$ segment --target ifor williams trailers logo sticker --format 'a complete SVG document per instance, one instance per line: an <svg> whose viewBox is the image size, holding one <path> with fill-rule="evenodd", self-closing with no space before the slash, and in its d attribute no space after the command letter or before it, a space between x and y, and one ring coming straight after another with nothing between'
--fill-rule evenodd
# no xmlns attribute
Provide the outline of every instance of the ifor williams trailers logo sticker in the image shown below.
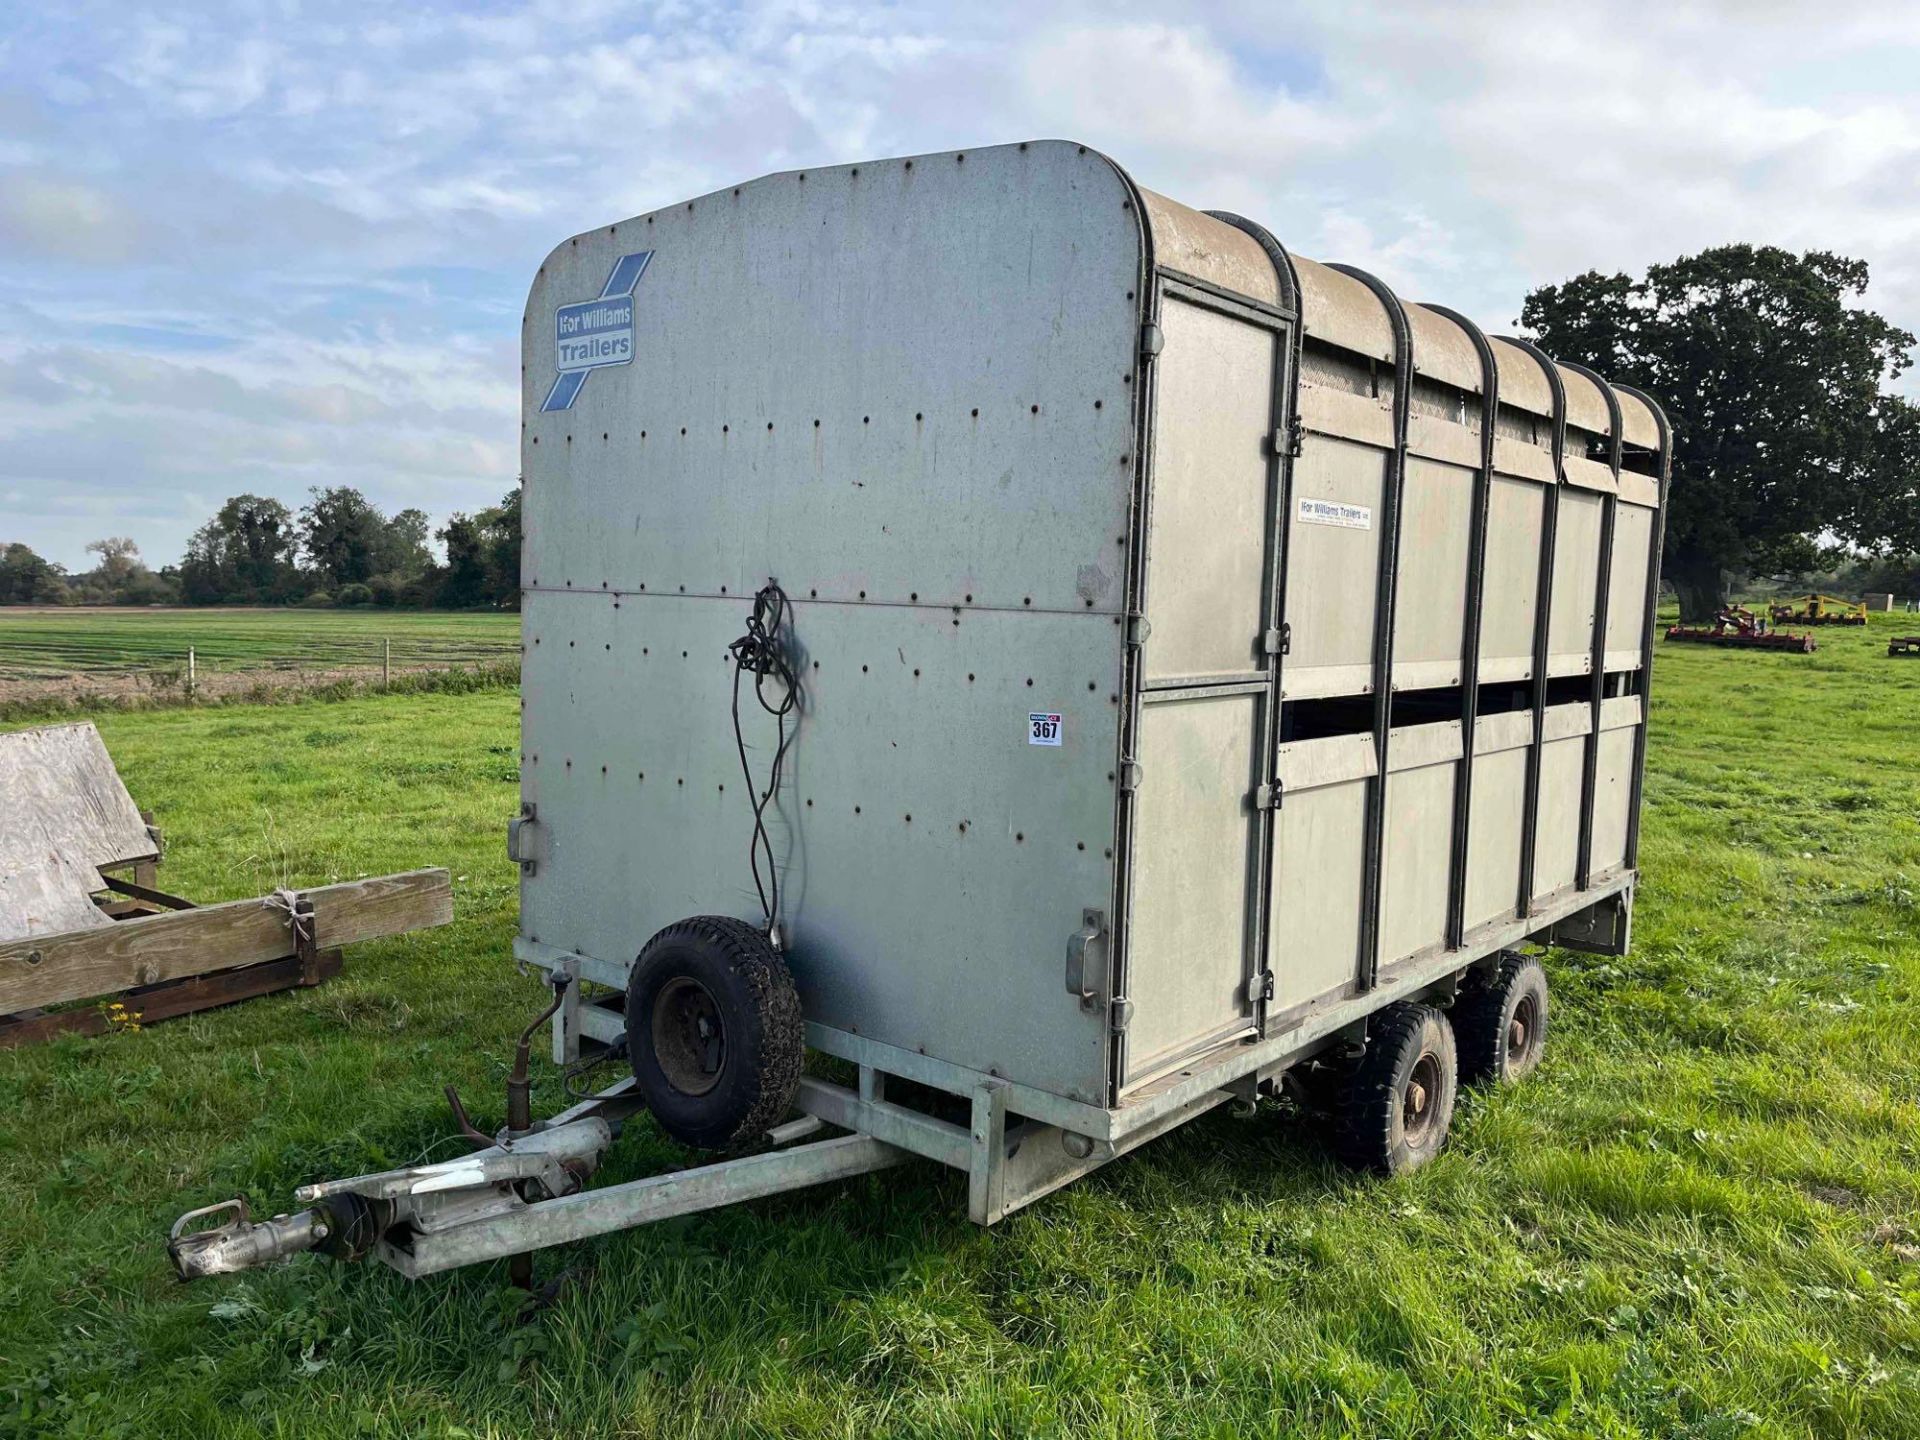
<svg viewBox="0 0 1920 1440"><path fill-rule="evenodd" d="M630 363L634 354L634 323L635 291L654 253L649 251L620 256L598 298L561 306L555 311L556 379L541 408L543 412L569 410L593 369Z"/></svg>

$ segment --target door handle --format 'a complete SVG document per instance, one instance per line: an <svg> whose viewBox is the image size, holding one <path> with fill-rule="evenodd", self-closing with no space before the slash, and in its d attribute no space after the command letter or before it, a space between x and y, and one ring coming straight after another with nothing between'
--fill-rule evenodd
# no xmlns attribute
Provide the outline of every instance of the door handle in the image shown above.
<svg viewBox="0 0 1920 1440"><path fill-rule="evenodd" d="M1082 1009L1091 1011L1098 1008L1100 1001L1099 991L1090 980L1090 975L1096 981L1104 965L1106 924L1103 911L1087 908L1083 912L1082 927L1068 940L1065 981L1066 990L1077 998Z"/></svg>

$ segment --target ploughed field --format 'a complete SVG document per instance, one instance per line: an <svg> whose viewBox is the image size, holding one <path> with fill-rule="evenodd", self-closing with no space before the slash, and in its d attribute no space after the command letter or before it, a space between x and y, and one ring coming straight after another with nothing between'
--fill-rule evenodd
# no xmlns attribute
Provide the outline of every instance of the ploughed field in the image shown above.
<svg viewBox="0 0 1920 1440"><path fill-rule="evenodd" d="M389 641L393 673L480 667L518 660L518 614L394 610L216 607L0 607L0 705L90 697L124 700L177 698L185 693L189 648L195 652L196 688L200 694L228 695L256 687L301 689L348 679L378 679Z"/></svg>
<svg viewBox="0 0 1920 1440"><path fill-rule="evenodd" d="M1311 1130L1280 1106L1243 1121L1218 1111L983 1233L966 1223L963 1177L916 1166L550 1253L539 1268L573 1282L525 1324L499 1264L410 1284L383 1269L313 1260L182 1288L163 1257L164 1228L182 1209L245 1190L261 1211L285 1207L297 1183L455 1153L440 1086L456 1081L483 1126L497 1125L510 1041L545 996L508 961L516 892L501 833L516 804L516 697L508 690L107 714L98 722L134 794L167 829L172 887L208 899L437 863L456 875L455 925L354 951L337 981L188 1019L0 1056L0 1432L39 1436L911 1434L1748 1436L1920 1435L1920 662L1884 656L1901 616L1821 632L1814 657L1660 646L1641 897L1631 958L1550 957L1555 1006L1546 1064L1521 1088L1463 1098L1449 1151L1426 1170L1390 1184L1343 1173ZM613 1149L603 1183L688 1161L642 1120ZM558 1074L540 1063L536 1104L564 1104Z"/></svg>

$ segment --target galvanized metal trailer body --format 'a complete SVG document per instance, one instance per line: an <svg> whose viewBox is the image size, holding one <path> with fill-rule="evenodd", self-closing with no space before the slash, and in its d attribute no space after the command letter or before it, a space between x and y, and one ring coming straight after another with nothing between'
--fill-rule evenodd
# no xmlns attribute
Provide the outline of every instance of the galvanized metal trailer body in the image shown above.
<svg viewBox="0 0 1920 1440"><path fill-rule="evenodd" d="M636 974L635 1075L545 1123L532 1120L524 1033L509 1085L507 1127L464 1158L304 1187L299 1214L251 1222L239 1197L177 1221L168 1248L183 1277L222 1273L307 1249L375 1256L412 1277L896 1165L911 1156L965 1171L970 1215L988 1223L1227 1100L1248 1105L1294 1066L1359 1053L1343 1132L1353 1160L1393 1169L1445 1136L1458 1038L1503 1070L1516 1039L1537 1058L1545 978L1506 949L1527 940L1619 953L1626 948L1637 852L1667 443L1658 407L1521 341L1489 338L1462 315L1403 302L1375 277L1291 256L1247 219L1199 213L1136 186L1102 155L1055 141L775 176L583 235L559 247L540 270L525 318L523 811L508 833L523 875L517 955L554 979L555 1058L620 1041ZM689 1046L692 1081L774 1075L699 1011L671 1009L647 977L695 975L701 956L655 948L695 929L728 994L778 993L805 1012L805 1043L857 1067L857 1085L797 1074L792 1009L758 1012L785 1026L779 1083L749 1097L736 1136L761 1152L589 1190L603 1152L643 1102L671 1134L679 1082L647 1070L668 1044ZM767 812L784 957L737 919L762 906L748 852L752 793L736 749L735 690L748 602L776 576L793 604L764 640L798 675L797 734ZM1416 1001L1461 994L1452 1025Z"/></svg>
<svg viewBox="0 0 1920 1440"><path fill-rule="evenodd" d="M728 718L732 638L757 587L776 576L789 596L802 683L799 735L770 814L783 880L783 926L813 1048L861 1066L861 1093L807 1081L803 1111L973 1173L973 1218L985 1222L1364 1027L1386 1003L1434 991L1528 939L1624 951L1634 882L1668 434L1654 402L1437 307L1405 303L1370 275L1293 257L1258 223L1175 204L1083 145L1040 142L773 176L573 237L541 266L524 318L524 732L520 959L618 990L646 937L685 914L756 912L746 861L750 821ZM588 372L557 368L565 306L625 293L631 359ZM556 1059L621 1035L618 1003L584 1003L575 984L555 1021ZM887 1075L971 1098L975 1124L957 1128L885 1098Z"/></svg>

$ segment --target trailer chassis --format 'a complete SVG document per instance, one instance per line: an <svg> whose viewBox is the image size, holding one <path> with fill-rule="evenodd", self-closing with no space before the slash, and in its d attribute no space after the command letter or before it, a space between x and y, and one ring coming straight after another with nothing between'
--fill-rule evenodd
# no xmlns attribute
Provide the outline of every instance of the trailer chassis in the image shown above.
<svg viewBox="0 0 1920 1440"><path fill-rule="evenodd" d="M1466 972L1529 940L1611 954L1626 949L1633 875L1624 871L1593 890L1566 895L1526 918L1490 926L1469 937L1471 949L1444 951L1385 975L1375 990L1298 1017L1270 1037L1248 1036L1212 1050L1130 1094L1114 1109L1086 1105L828 1027L808 1024L808 1044L857 1067L857 1086L803 1076L794 1099L796 1117L767 1132L766 1149L592 1190L586 1184L626 1122L644 1107L631 1077L523 1131L504 1130L472 1154L447 1161L308 1185L295 1192L307 1210L255 1222L239 1197L181 1215L169 1237L169 1254L183 1279L230 1272L312 1249L339 1259L375 1258L410 1278L532 1252L679 1216L828 1183L926 1158L967 1174L970 1219L991 1223L1222 1104L1244 1112L1290 1068L1327 1053L1363 1049L1370 1016L1394 1000L1449 1000ZM549 971L559 996L553 1016L557 1048L570 1049L621 1018L580 1000L578 979L593 978L602 963L579 955L525 957ZM909 1082L962 1100L966 1124L889 1097L889 1079Z"/></svg>

